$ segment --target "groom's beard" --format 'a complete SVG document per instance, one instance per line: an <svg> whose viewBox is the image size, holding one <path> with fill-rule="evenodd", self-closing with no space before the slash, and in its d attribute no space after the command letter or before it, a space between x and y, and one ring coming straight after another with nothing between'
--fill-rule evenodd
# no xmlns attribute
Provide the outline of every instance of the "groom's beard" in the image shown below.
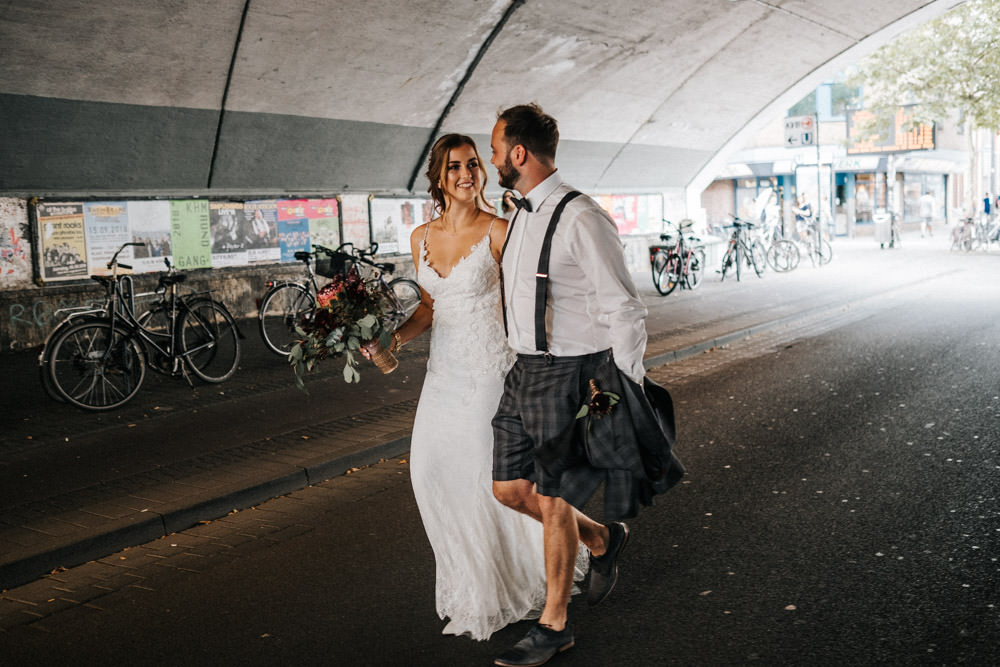
<svg viewBox="0 0 1000 667"><path fill-rule="evenodd" d="M511 162L508 154L505 158L505 162L502 166L497 168L499 179L499 185L506 189L516 189L516 184L519 179L520 175Z"/></svg>

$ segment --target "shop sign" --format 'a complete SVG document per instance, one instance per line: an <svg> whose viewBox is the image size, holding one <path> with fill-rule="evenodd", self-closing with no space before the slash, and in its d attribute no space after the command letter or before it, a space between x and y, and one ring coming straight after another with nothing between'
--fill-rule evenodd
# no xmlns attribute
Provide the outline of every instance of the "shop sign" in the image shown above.
<svg viewBox="0 0 1000 667"><path fill-rule="evenodd" d="M847 154L895 153L919 150L931 150L935 148L934 124L921 124L912 127L912 113L902 106L897 109L891 127L886 131L887 136L876 134L862 134L861 128L870 123L876 117L872 112L865 110L856 110L847 115Z"/></svg>
<svg viewBox="0 0 1000 667"><path fill-rule="evenodd" d="M876 172L879 161L879 156L866 156L864 157L851 157L837 158L833 163L833 170L837 172Z"/></svg>

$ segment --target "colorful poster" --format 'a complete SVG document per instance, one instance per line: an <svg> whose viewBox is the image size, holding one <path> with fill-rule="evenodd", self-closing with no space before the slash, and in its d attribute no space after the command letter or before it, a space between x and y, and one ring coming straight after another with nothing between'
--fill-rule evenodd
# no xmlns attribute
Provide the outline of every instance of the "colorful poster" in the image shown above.
<svg viewBox="0 0 1000 667"><path fill-rule="evenodd" d="M627 234L636 233L638 229L636 218L636 197L631 195L612 195L612 217L618 227L619 234Z"/></svg>
<svg viewBox="0 0 1000 667"><path fill-rule="evenodd" d="M208 200L175 200L170 202L171 235L174 265L182 270L211 267L212 255L209 204Z"/></svg>
<svg viewBox="0 0 1000 667"><path fill-rule="evenodd" d="M84 204L84 216L88 266L91 274L108 273L108 261L121 249L117 260L131 266L132 262L132 247L120 248L131 240L125 202L118 202L88 202Z"/></svg>
<svg viewBox="0 0 1000 667"><path fill-rule="evenodd" d="M6 288L29 287L32 276L32 269L30 261L30 244L26 236L29 230L26 201L22 199L0 197L0 287Z"/></svg>
<svg viewBox="0 0 1000 667"><path fill-rule="evenodd" d="M306 215L305 200L278 200L277 205L277 224L281 262L288 262L297 261L293 254L298 251L308 251L310 246L308 219Z"/></svg>
<svg viewBox="0 0 1000 667"><path fill-rule="evenodd" d="M248 226L244 214L244 206L242 202L214 201L209 203L209 214L212 242L212 266L217 267L245 265L248 263L247 250L251 240Z"/></svg>
<svg viewBox="0 0 1000 667"><path fill-rule="evenodd" d="M278 234L278 217L277 212L278 202L274 200L260 200L244 202L244 214L250 233L250 240L247 252L247 258L250 263L281 262L281 253Z"/></svg>
<svg viewBox="0 0 1000 667"><path fill-rule="evenodd" d="M171 227L171 209L169 201L156 200L152 201L130 201L125 203L132 241L145 245L132 247L132 264L135 273L142 273L163 271L167 269L164 259L172 260L170 231Z"/></svg>
<svg viewBox="0 0 1000 667"><path fill-rule="evenodd" d="M337 199L311 199L305 201L305 216L309 221L310 246L315 245L320 245L330 249L337 249L341 242L340 236L339 203Z"/></svg>
<svg viewBox="0 0 1000 667"><path fill-rule="evenodd" d="M86 278L88 274L86 259L85 223L82 203L45 203L37 204L36 213L40 239L41 275L43 280L47 281Z"/></svg>
<svg viewBox="0 0 1000 667"><path fill-rule="evenodd" d="M379 244L379 254L389 254L393 253L406 254L410 253L410 236L414 228L429 220L426 216L432 213L434 207L426 205L432 200L424 198L376 198L371 201L372 238Z"/></svg>
<svg viewBox="0 0 1000 667"><path fill-rule="evenodd" d="M353 243L356 248L365 249L370 246L369 195L344 195L340 197L343 225L343 243Z"/></svg>

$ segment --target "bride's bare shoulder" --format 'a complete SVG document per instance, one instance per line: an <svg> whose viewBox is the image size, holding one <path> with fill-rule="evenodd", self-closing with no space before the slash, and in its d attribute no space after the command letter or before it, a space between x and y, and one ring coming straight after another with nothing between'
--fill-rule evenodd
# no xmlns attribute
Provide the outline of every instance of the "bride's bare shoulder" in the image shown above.
<svg viewBox="0 0 1000 667"><path fill-rule="evenodd" d="M416 226L411 233L410 239L412 243L422 240L430 227L433 223L437 222L440 218L435 218L429 222Z"/></svg>

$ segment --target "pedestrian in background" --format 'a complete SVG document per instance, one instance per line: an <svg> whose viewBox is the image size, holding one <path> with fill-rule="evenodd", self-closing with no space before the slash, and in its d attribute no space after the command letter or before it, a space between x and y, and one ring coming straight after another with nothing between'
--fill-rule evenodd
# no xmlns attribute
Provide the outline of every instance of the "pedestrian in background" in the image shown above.
<svg viewBox="0 0 1000 667"><path fill-rule="evenodd" d="M932 223L934 212L936 208L936 202L934 197L928 189L920 198L918 204L920 220L921 220L921 237L925 237L925 233L933 237Z"/></svg>

